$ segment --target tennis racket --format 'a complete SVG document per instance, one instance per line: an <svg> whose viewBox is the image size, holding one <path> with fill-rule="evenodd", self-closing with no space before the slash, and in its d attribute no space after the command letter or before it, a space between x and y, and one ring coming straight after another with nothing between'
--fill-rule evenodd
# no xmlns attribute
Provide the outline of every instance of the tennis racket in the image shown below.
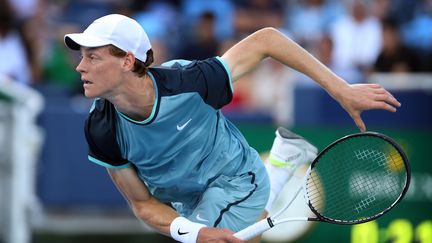
<svg viewBox="0 0 432 243"><path fill-rule="evenodd" d="M292 199L276 214L260 221L234 234L238 239L249 240L275 226L286 222L297 221L318 221L337 224L358 224L373 220L385 214L401 200L407 191L410 183L410 169L407 157L399 145L389 137L375 132L364 132L346 136L334 142L321 151L311 164L304 178L304 183L297 191ZM306 217L278 218L291 204L302 190L307 203L315 217Z"/></svg>

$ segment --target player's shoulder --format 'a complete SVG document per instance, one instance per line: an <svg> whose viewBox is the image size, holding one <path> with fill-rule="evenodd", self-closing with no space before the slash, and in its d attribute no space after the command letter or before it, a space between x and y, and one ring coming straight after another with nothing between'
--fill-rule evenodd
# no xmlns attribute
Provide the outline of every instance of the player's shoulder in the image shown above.
<svg viewBox="0 0 432 243"><path fill-rule="evenodd" d="M197 60L192 60L176 59L164 63L159 66L155 66L150 68L149 70L151 74L156 80L157 82L161 82L168 81L172 82L172 80L178 80L192 71L196 66Z"/></svg>
<svg viewBox="0 0 432 243"><path fill-rule="evenodd" d="M95 112L99 112L103 111L107 109L112 109L114 108L113 104L108 101L108 100L101 98L95 98L93 101L92 105L90 108L89 114L90 113Z"/></svg>
<svg viewBox="0 0 432 243"><path fill-rule="evenodd" d="M199 80L200 76L200 71L196 64L199 61L193 60L194 61L178 59L166 62L159 66L149 68L149 75L153 78L157 85L158 91L159 96L168 96L180 94L194 89L194 83Z"/></svg>
<svg viewBox="0 0 432 243"><path fill-rule="evenodd" d="M197 62L196 60L191 60L179 59L176 59L172 60L165 62L161 64L161 67L166 68L178 69L182 69L188 66L191 66Z"/></svg>
<svg viewBox="0 0 432 243"><path fill-rule="evenodd" d="M212 57L207 59L201 60L195 60L177 59L171 60L163 63L159 66L153 67L149 69L154 72L171 73L182 72L186 72L190 71L194 69L200 69L201 66L206 65L220 65L222 61L221 61L219 57Z"/></svg>
<svg viewBox="0 0 432 243"><path fill-rule="evenodd" d="M199 60L191 61L178 59L164 63L162 66L149 69L149 74L151 78L153 78L157 86L158 93L158 97L179 95L184 94L191 98L195 94L199 94L206 103L218 109L232 100L232 86L231 77L226 65L220 57L214 57L203 60Z"/></svg>
<svg viewBox="0 0 432 243"><path fill-rule="evenodd" d="M186 81L191 82L196 81L202 79L206 75L214 75L213 71L217 69L216 67L223 67L222 63L217 56L203 60L193 60L177 59L165 62L159 66L151 67L149 70L151 74L156 80L156 82L161 83L169 82L170 85L173 82L182 82Z"/></svg>
<svg viewBox="0 0 432 243"><path fill-rule="evenodd" d="M126 164L128 162L122 155L117 140L116 129L117 125L116 111L114 105L105 99L97 98L94 101L84 125L85 136L89 147L89 155L91 161L104 165L107 164L115 167Z"/></svg>
<svg viewBox="0 0 432 243"><path fill-rule="evenodd" d="M94 100L94 101L87 118L85 122L85 127L84 127L86 138L90 145L95 145L99 147L103 144L112 143L115 141L116 123L116 111L114 105L107 100L102 98L98 98Z"/></svg>
<svg viewBox="0 0 432 243"><path fill-rule="evenodd" d="M96 98L93 102L93 103L90 109L86 124L86 126L90 126L93 124L99 124L99 128L101 124L109 124L109 127L114 121L116 116L116 112L115 108L113 104L107 100L102 98Z"/></svg>

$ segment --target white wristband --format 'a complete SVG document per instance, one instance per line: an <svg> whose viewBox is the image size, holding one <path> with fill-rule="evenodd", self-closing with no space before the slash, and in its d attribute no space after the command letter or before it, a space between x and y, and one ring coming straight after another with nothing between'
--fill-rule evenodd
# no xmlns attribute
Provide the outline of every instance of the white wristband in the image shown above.
<svg viewBox="0 0 432 243"><path fill-rule="evenodd" d="M170 233L173 239L183 243L195 243L197 239L200 228L207 227L206 225L193 222L183 217L176 217L172 222L170 226Z"/></svg>

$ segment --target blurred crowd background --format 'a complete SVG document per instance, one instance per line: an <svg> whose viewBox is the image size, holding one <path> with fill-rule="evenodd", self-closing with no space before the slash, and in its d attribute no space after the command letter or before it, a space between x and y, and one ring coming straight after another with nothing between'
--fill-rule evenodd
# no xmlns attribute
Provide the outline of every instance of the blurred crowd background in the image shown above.
<svg viewBox="0 0 432 243"><path fill-rule="evenodd" d="M155 66L173 59L202 59L221 55L231 46L256 30L268 26L275 27L298 43L349 83L379 82L393 93L403 104L396 114L380 111L364 112L363 117L368 127L395 138L407 152L413 168L412 184L406 198L389 216L369 225L349 228L322 224L285 230L297 242L349 242L364 243L393 242L432 242L432 219L430 213L432 202L432 168L429 155L432 132L432 0L0 0L0 243L91 242L172 242L167 238L158 238L153 234L144 239L141 234L151 232L134 218L123 199L111 182L105 170L87 161L87 148L83 132L83 124L92 101L84 98L80 75L75 70L80 53L66 49L63 40L64 34L83 31L93 20L106 14L119 13L135 18L145 29L151 41L155 56ZM278 125L287 126L307 138L321 149L335 139L357 130L349 117L328 94L307 77L271 60L266 60L256 70L235 83L233 101L222 110L243 132L251 145L260 152L268 151L274 138L274 128ZM84 234L93 234L93 238L76 238ZM16 110L8 112L11 102ZM130 234L139 234L135 239Z"/></svg>
<svg viewBox="0 0 432 243"><path fill-rule="evenodd" d="M428 0L249 0L213 0L209 1L195 0L87 0L0 0L0 53L4 60L0 64L0 73L11 77L18 82L33 86L52 85L65 88L73 95L81 93L82 86L75 68L78 62L78 54L67 50L62 42L64 34L84 30L94 19L109 13L121 13L136 19L146 30L151 40L156 58L156 65L171 59L202 59L222 54L229 47L249 34L263 27L270 26L277 28L308 50L322 62L350 83L365 82L368 76L376 72L405 73L432 72L432 1ZM281 110L279 103L288 103L282 97L286 96L288 88L280 88L285 92L279 93L269 87L277 85L284 87L292 83L300 85L314 85L307 78L282 68L277 63L270 63L245 79L251 79L254 85L249 82L239 82L233 103L226 109L255 110ZM286 124L290 122L289 113L273 114L275 121ZM284 110L289 110L286 104Z"/></svg>

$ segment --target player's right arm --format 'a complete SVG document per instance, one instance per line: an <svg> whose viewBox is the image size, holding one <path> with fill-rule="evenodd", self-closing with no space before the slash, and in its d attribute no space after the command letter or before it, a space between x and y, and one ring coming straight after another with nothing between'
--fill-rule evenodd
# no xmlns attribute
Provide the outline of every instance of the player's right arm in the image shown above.
<svg viewBox="0 0 432 243"><path fill-rule="evenodd" d="M141 181L133 167L126 167L128 168L114 169L107 169L114 183L128 202L136 217L142 220L148 225L163 234L176 238L173 234L178 233L177 227L173 230L171 227L174 220L178 222L185 222L184 224L180 223L179 226L182 232L190 232L191 227L195 227L195 223L191 222L184 218L180 218L175 210L154 198L149 191L145 184ZM226 242L239 243L243 242L233 236L233 232L226 229L204 227L199 229L198 233L198 237L190 241L190 239L182 242L210 242ZM182 235L178 237L188 236L186 235Z"/></svg>
<svg viewBox="0 0 432 243"><path fill-rule="evenodd" d="M178 214L170 207L160 202L152 196L147 187L139 178L134 168L132 167L126 167L128 168L116 169L107 169L114 183L124 197L128 202L136 217L140 219L153 228L161 233L170 236L170 225L173 220L178 217Z"/></svg>

